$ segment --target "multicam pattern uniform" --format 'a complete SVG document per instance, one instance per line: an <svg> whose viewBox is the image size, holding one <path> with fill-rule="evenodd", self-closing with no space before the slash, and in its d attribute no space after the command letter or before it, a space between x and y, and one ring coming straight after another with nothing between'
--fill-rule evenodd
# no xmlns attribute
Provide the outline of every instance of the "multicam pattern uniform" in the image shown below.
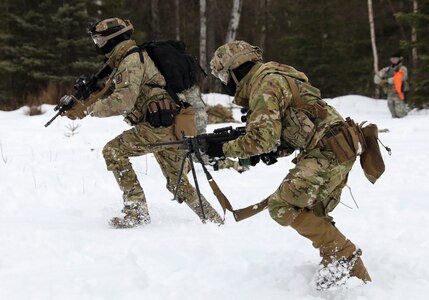
<svg viewBox="0 0 429 300"><path fill-rule="evenodd" d="M344 120L334 108L321 101L319 90L309 85L306 75L289 66L270 62L263 64L258 62L240 82L240 88L237 92L234 100L236 104L249 108L246 126L246 134L224 145L223 150L226 156L245 158L255 155L276 151L281 156L290 155L295 149L299 149L300 153L295 160L296 165L289 173L278 188L269 198L268 208L272 218L280 224L284 226L290 225L304 208L312 210L317 216L325 216L336 207L339 202L342 188L346 185L348 174L355 160L339 164L333 153L319 148L318 144L329 128L334 125ZM285 76L293 77L299 88L300 93L305 105L295 103L288 83ZM325 118L312 118L307 111L316 103L323 106L327 114Z"/></svg>
<svg viewBox="0 0 429 300"><path fill-rule="evenodd" d="M123 115L128 119L140 119L140 122L131 129L124 132L106 144L103 151L108 170L112 171L123 193L124 207L124 213L133 213L137 210L148 217L148 214L145 195L130 162L129 157L141 156L153 152L167 180L167 189L173 194L177 180L182 153L175 149L169 148L149 149L146 144L154 142L175 140L173 126L165 128L153 128L144 120L147 104L152 101L170 98L164 89L155 87L151 85L165 86L165 81L146 52L143 52L144 63L141 63L139 53L130 54L124 58L124 54L136 44L132 41L124 41L116 46L109 57L109 64L117 68L113 75L115 86L113 93L107 97L96 102L89 110L92 116L99 117L107 117L117 115ZM202 215L196 191L184 175L178 193L179 202L185 202L201 219ZM202 197L205 213L209 220L221 223L221 218L204 197ZM187 174L188 165L183 173Z"/></svg>

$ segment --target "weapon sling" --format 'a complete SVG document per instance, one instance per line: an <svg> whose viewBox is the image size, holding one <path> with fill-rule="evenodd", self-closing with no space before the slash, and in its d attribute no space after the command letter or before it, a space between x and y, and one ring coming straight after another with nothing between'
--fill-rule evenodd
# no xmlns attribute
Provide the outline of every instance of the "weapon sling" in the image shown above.
<svg viewBox="0 0 429 300"><path fill-rule="evenodd" d="M223 192L221 191L219 187L215 181L198 155L197 157L201 164L207 179L212 190L223 210L224 216L225 218L226 210L230 211L233 215L236 221L238 222L245 219L250 217L262 211L267 207L268 203L268 198L260 202L241 209L234 210L230 202Z"/></svg>

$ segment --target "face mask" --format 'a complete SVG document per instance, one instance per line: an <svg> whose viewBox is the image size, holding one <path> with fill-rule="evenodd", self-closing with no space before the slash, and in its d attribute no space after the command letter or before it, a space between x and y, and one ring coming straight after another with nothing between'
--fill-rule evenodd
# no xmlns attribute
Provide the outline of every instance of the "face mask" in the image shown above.
<svg viewBox="0 0 429 300"><path fill-rule="evenodd" d="M225 84L225 89L228 95L230 96L234 96L236 92L237 87L235 82L231 77L227 84L226 86Z"/></svg>
<svg viewBox="0 0 429 300"><path fill-rule="evenodd" d="M103 50L103 48L99 48L96 44L95 47L95 51L96 53L104 56L105 54Z"/></svg>

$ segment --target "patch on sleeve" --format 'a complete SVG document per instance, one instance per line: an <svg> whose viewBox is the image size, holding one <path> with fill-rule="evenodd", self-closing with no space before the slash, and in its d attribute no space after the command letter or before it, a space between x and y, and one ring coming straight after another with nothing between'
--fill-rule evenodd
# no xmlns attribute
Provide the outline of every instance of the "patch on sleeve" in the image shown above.
<svg viewBox="0 0 429 300"><path fill-rule="evenodd" d="M122 88L126 87L130 84L129 77L129 73L127 69L125 69L122 71L117 73L114 77L113 82L115 83L115 87L118 88Z"/></svg>

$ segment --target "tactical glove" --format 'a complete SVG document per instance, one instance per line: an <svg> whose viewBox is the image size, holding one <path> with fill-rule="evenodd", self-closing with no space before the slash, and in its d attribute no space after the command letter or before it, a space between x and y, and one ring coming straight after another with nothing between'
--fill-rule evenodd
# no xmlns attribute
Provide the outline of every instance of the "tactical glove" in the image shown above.
<svg viewBox="0 0 429 300"><path fill-rule="evenodd" d="M275 152L271 152L269 153L268 153L260 155L260 159L262 160L264 164L269 165L273 164L277 162L277 156Z"/></svg>
<svg viewBox="0 0 429 300"><path fill-rule="evenodd" d="M223 144L222 142L214 141L207 141L207 149L205 152L210 158L217 157L223 157L225 156L222 148Z"/></svg>
<svg viewBox="0 0 429 300"><path fill-rule="evenodd" d="M72 108L64 113L63 116L65 116L72 120L78 119L82 119L88 115L89 114L88 109L88 108L85 104L78 100L75 100L75 103Z"/></svg>

